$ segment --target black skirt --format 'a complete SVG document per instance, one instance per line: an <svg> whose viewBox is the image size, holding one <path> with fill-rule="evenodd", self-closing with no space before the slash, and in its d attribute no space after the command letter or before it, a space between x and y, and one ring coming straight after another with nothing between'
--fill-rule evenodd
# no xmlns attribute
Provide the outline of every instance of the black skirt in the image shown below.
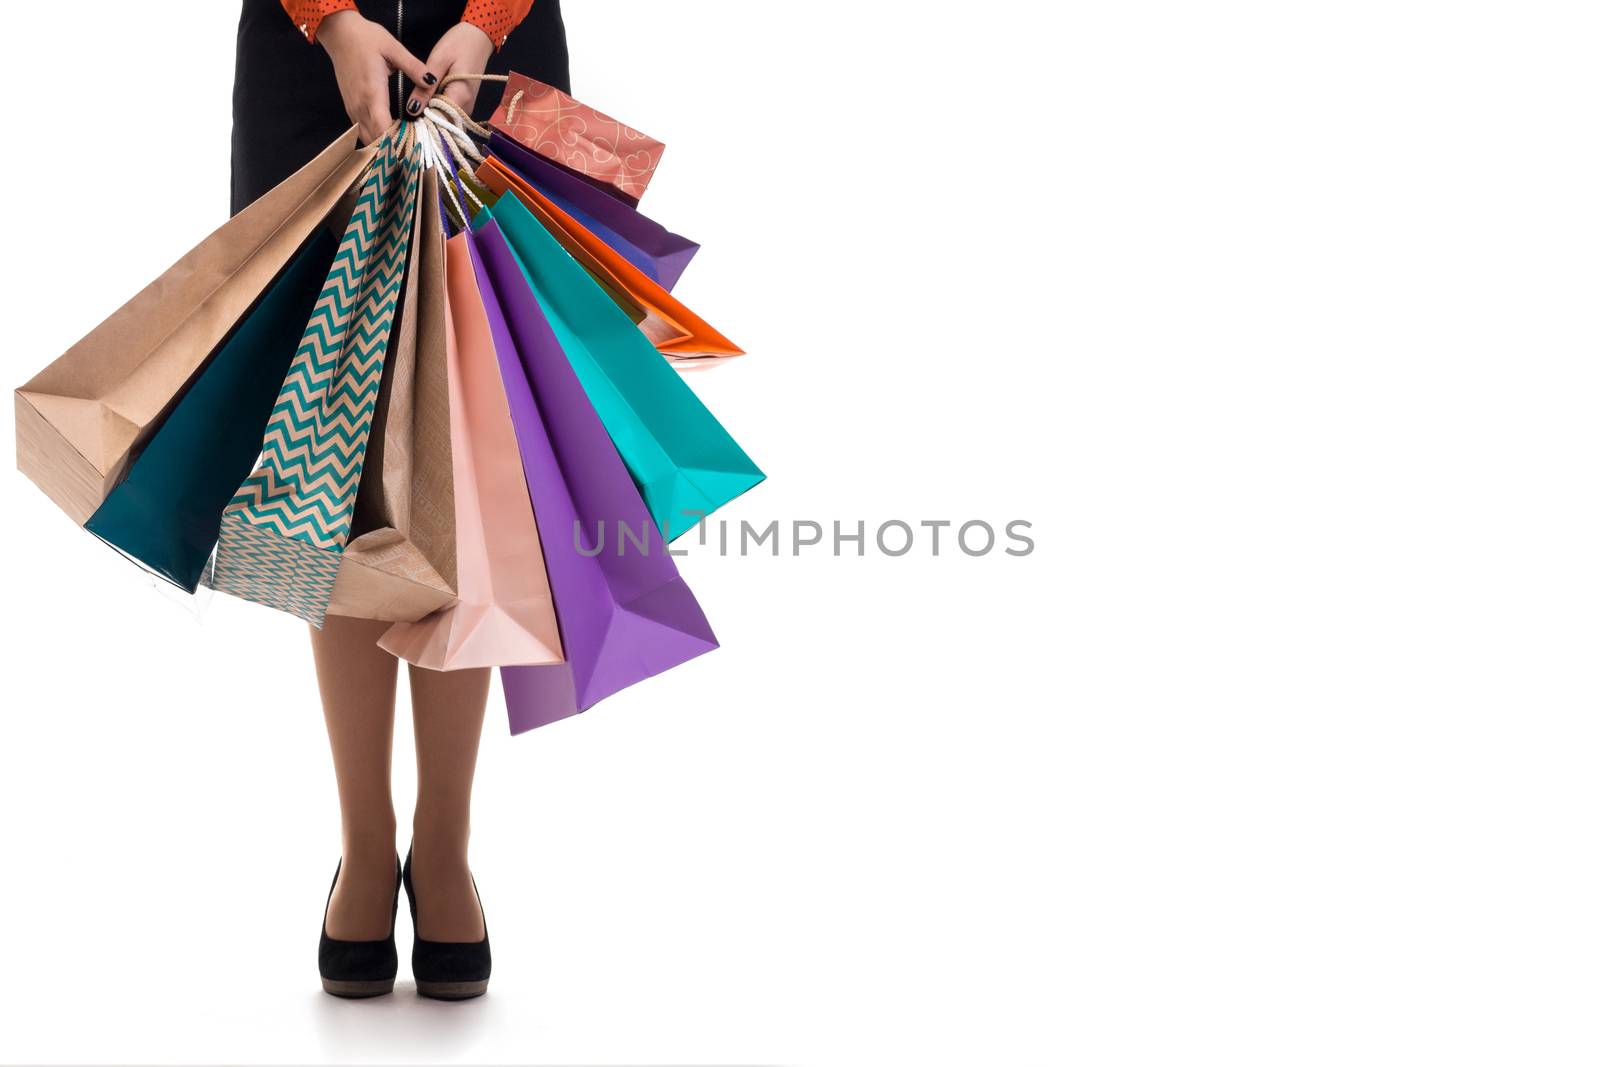
<svg viewBox="0 0 1600 1067"><path fill-rule="evenodd" d="M308 43L277 0L244 0L238 33L233 108L231 210L236 213L291 175L352 125L344 110L330 59L322 47ZM558 0L536 0L529 15L491 59L487 73L503 74L511 70L570 91L567 48ZM441 35L458 22L465 6L463 0L357 0L360 13L392 31L413 54L424 61ZM492 113L504 89L499 83L483 83L473 114L482 121ZM403 78L396 94L401 104L412 88ZM391 102L391 108L398 117L399 103Z"/></svg>

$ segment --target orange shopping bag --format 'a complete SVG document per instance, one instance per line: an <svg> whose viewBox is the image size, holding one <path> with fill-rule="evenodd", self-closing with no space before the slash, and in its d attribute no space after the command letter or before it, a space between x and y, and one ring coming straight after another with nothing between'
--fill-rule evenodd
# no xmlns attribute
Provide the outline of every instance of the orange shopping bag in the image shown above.
<svg viewBox="0 0 1600 1067"><path fill-rule="evenodd" d="M491 156L477 169L477 178L495 195L513 194L627 312L659 351L674 359L695 359L736 356L744 352L688 308L673 295L498 160Z"/></svg>

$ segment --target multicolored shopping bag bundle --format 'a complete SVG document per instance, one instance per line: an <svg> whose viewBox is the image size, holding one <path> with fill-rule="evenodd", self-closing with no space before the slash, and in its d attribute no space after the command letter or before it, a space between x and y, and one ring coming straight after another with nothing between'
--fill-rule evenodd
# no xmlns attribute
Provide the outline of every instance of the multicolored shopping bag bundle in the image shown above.
<svg viewBox="0 0 1600 1067"><path fill-rule="evenodd" d="M202 584L321 624L329 613L389 621L382 647L430 670L501 667L513 733L557 720L718 646L709 624L665 545L765 477L678 374L743 352L670 293L698 246L643 216L636 206L661 156L662 145L538 82L513 74L504 101L486 129L441 97L373 145L357 148L354 130L222 227L16 393L18 466L77 522L135 562L192 593Z"/></svg>

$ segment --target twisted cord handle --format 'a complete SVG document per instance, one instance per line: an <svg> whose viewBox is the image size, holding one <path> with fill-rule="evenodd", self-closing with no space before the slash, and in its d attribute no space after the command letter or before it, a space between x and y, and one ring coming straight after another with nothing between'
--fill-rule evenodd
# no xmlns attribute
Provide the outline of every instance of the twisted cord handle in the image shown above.
<svg viewBox="0 0 1600 1067"><path fill-rule="evenodd" d="M483 162L485 156L475 141L488 139L490 131L438 91L457 82L506 82L507 75L474 75L452 74L443 80L422 113L412 118L398 118L385 134L384 141L395 139L396 148L401 155L417 154L423 168L438 167L443 180L439 184L460 225L474 213L464 209L451 176L472 172L475 164ZM480 210L485 206L477 192L464 182L461 188L468 200Z"/></svg>
<svg viewBox="0 0 1600 1067"><path fill-rule="evenodd" d="M488 128L476 122L456 105L437 91L429 103L430 108L435 104L441 105L457 117L462 126L485 139L489 136ZM471 75L453 74L446 77L439 85L439 90L457 82L491 82L504 83L509 81L508 75L493 75L487 74ZM520 91L513 99L513 108L521 95Z"/></svg>

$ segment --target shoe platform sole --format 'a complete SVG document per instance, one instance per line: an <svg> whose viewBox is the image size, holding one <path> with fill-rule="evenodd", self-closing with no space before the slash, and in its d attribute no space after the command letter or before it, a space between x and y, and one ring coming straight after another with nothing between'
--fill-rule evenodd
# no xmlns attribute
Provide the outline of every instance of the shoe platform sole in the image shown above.
<svg viewBox="0 0 1600 1067"><path fill-rule="evenodd" d="M460 982L417 982L417 991L419 995L433 999L446 1000L461 1000L474 998L482 995L487 991L488 979L483 980Z"/></svg>
<svg viewBox="0 0 1600 1067"><path fill-rule="evenodd" d="M379 980L353 981L322 978L322 986L325 992L331 995L348 999L360 999L381 996L392 992L395 982L394 978Z"/></svg>

